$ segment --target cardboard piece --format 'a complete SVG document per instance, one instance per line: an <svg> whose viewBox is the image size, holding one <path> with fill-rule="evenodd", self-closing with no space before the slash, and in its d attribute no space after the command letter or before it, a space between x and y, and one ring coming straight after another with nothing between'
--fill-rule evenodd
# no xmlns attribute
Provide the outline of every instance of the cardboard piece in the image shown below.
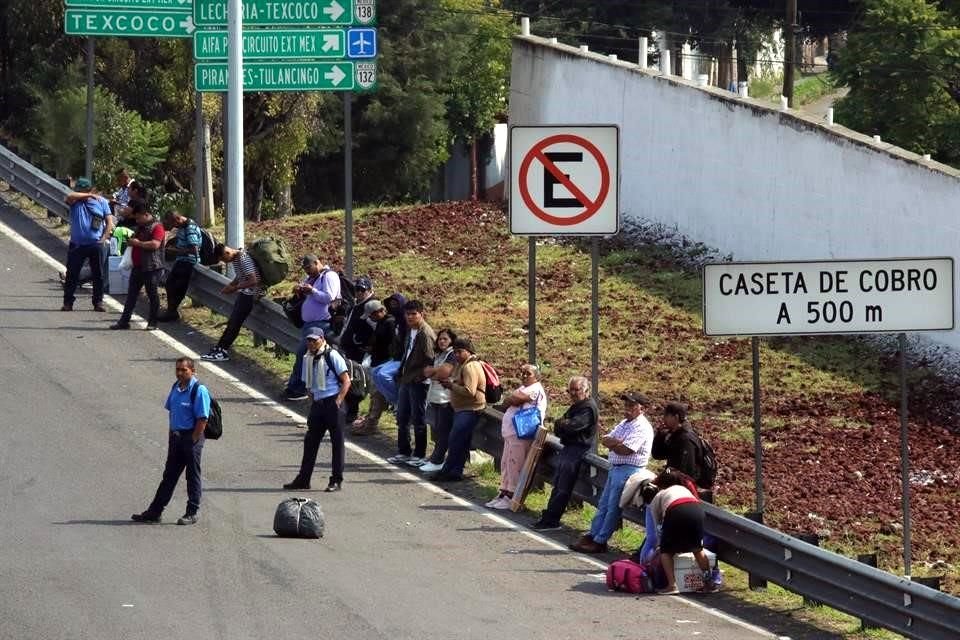
<svg viewBox="0 0 960 640"><path fill-rule="evenodd" d="M549 432L545 427L540 426L532 442L519 477L514 495L511 501L511 510L516 513L523 508L525 500L529 492L536 474L536 468L544 449L546 439Z"/></svg>

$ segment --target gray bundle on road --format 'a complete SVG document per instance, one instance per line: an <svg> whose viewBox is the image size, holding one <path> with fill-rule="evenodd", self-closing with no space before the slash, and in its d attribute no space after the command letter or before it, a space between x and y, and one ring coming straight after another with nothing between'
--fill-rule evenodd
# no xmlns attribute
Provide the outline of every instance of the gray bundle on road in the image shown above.
<svg viewBox="0 0 960 640"><path fill-rule="evenodd" d="M275 513L273 528L276 534L281 537L321 538L324 534L325 518L320 506L317 502L306 498L295 497L286 499L279 504Z"/></svg>

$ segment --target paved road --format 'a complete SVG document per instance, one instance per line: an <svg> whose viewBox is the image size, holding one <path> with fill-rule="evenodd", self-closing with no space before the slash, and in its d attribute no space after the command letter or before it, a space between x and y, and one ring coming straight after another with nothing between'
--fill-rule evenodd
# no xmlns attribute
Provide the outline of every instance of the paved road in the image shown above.
<svg viewBox="0 0 960 640"><path fill-rule="evenodd" d="M161 404L173 380L173 359L183 352L167 337L142 331L113 332L106 329L112 317L90 311L88 291L81 292L74 313L58 312L61 300L50 265L0 233L0 480L0 639L18 639L301 638L373 639L378 638L683 638L746 639L764 636L676 598L619 596L605 592L597 565L392 468L373 455L351 448L343 493L314 495L328 515L329 531L323 541L277 540L271 529L274 506L286 495L277 487L294 476L304 431L256 392L250 395L204 366L199 374L225 406L225 438L208 444L204 455L205 489L201 523L191 528L174 525L186 502L182 483L161 526L131 524L129 515L146 507L159 479L166 446L166 416ZM329 447L321 448L321 467L329 461ZM322 484L328 470L319 468L314 482Z"/></svg>

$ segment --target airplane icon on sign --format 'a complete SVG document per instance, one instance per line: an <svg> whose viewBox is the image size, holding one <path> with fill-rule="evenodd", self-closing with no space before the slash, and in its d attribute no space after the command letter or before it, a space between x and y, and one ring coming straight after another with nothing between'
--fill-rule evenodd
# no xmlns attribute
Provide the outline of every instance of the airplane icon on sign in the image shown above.
<svg viewBox="0 0 960 640"><path fill-rule="evenodd" d="M370 28L356 28L348 30L347 40L348 44L348 58L371 58L376 57L377 52L376 29Z"/></svg>

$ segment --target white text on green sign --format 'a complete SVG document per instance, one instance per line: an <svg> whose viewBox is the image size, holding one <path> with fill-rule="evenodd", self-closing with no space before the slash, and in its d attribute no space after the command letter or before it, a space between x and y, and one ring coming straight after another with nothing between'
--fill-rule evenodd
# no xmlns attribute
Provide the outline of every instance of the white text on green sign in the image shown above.
<svg viewBox="0 0 960 640"><path fill-rule="evenodd" d="M67 7L92 7L110 9L140 9L163 10L176 10L189 13L192 9L192 0L66 0Z"/></svg>
<svg viewBox="0 0 960 640"><path fill-rule="evenodd" d="M355 88L354 62L341 62L337 63L301 61L299 62L255 62L243 65L244 80L243 85L244 91L300 91L323 90L351 90ZM201 92L222 92L227 90L228 82L228 68L226 63L196 63L195 68L195 89Z"/></svg>
<svg viewBox="0 0 960 640"><path fill-rule="evenodd" d="M68 9L65 13L65 33L69 35L138 37L190 37L195 30L190 13L181 13L141 10L79 9Z"/></svg>
<svg viewBox="0 0 960 640"><path fill-rule="evenodd" d="M339 29L322 30L312 29L284 30L261 30L243 30L242 37L243 54L244 60L271 59L294 59L298 58L317 59L337 59L345 57L345 30ZM228 38L227 31L197 31L194 36L194 57L198 60L226 60L228 52L227 48Z"/></svg>
<svg viewBox="0 0 960 640"><path fill-rule="evenodd" d="M353 0L243 0L243 26L312 25L350 25L353 21ZM194 0L194 20L198 26L224 26L227 21L227 0Z"/></svg>

